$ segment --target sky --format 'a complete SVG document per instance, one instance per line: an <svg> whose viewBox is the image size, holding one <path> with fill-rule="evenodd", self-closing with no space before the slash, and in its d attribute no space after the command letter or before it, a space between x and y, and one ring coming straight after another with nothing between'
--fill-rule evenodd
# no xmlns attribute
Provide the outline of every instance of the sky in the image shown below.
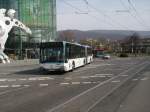
<svg viewBox="0 0 150 112"><path fill-rule="evenodd" d="M85 30L125 30L136 31L134 30L141 31L150 31L150 0L56 0L57 8L57 30L65 30L70 29L87 31Z"/></svg>

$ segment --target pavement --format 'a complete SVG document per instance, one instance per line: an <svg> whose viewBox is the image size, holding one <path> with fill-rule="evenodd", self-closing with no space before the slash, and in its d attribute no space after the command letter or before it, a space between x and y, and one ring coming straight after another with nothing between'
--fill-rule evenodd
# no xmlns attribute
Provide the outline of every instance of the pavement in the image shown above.
<svg viewBox="0 0 150 112"><path fill-rule="evenodd" d="M117 112L150 112L150 71L148 71L144 73L143 76L143 77L133 89L127 97L122 103L119 108Z"/></svg>
<svg viewBox="0 0 150 112"><path fill-rule="evenodd" d="M61 73L57 72L41 72L37 63L33 63L22 65L24 64L11 64L11 66L5 65L0 66L0 112L101 112L99 111L106 112L121 112L125 110L121 110L127 106L125 102L128 102L128 100L126 101L131 93L140 81L150 81L143 78L148 78L141 74L147 73L149 65L149 58L138 57L136 58L116 58L108 60L94 59L94 62L83 67L76 69L72 72ZM126 106L121 106L125 104ZM120 107L125 107L121 109ZM136 110L132 112L137 112ZM148 83L147 86L148 89Z"/></svg>

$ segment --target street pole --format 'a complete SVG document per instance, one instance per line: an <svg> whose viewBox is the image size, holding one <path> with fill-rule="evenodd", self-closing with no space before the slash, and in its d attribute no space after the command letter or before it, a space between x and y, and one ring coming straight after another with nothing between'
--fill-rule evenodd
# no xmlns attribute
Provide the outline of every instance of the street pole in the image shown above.
<svg viewBox="0 0 150 112"><path fill-rule="evenodd" d="M22 39L20 35L20 59L22 59Z"/></svg>
<svg viewBox="0 0 150 112"><path fill-rule="evenodd" d="M133 39L132 42L132 55L134 51L133 46Z"/></svg>

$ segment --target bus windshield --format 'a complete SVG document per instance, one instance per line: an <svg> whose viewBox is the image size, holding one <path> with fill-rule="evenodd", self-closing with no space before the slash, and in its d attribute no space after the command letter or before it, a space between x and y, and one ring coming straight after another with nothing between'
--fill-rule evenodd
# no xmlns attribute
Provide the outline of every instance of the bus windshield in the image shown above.
<svg viewBox="0 0 150 112"><path fill-rule="evenodd" d="M63 47L61 46L54 46L52 47L45 47L41 48L41 62L63 62Z"/></svg>

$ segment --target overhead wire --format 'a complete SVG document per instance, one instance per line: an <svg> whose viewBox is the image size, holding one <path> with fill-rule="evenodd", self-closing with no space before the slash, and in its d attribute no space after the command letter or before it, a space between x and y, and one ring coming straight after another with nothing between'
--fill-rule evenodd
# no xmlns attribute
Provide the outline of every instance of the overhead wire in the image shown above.
<svg viewBox="0 0 150 112"><path fill-rule="evenodd" d="M104 22L113 27L115 27L111 22L107 22L102 20L102 19L95 16L91 15L88 13L83 13L82 10L69 3L64 0L62 0L65 4L73 8L74 9L79 11L81 13L75 12L77 14L87 14L87 16L91 17L97 21L99 22L100 20Z"/></svg>
<svg viewBox="0 0 150 112"><path fill-rule="evenodd" d="M109 20L110 20L114 23L118 25L127 30L131 30L132 29L128 28L128 26L126 26L120 23L115 20L110 16L106 14L102 11L99 9L98 9L89 3L88 2L89 7L90 7L96 11L101 15L102 15Z"/></svg>
<svg viewBox="0 0 150 112"><path fill-rule="evenodd" d="M136 15L132 14L130 10L128 12L132 18L136 20L138 24L142 26L143 27L145 27L145 24L144 26L142 22L141 24L141 22L137 17ZM121 5L126 9L128 9L128 8L124 3L122 0L120 0Z"/></svg>
<svg viewBox="0 0 150 112"><path fill-rule="evenodd" d="M138 12L137 10L131 1L132 0L128 0L128 2L131 8L132 8L136 15L136 19L138 17L140 24L141 24L146 27L149 28L150 28L149 25L148 27L145 21Z"/></svg>
<svg viewBox="0 0 150 112"><path fill-rule="evenodd" d="M105 17L104 18L108 19L107 20L107 21L105 20L105 21L98 17L93 15L89 14L89 9L88 12L84 12L79 8L76 7L70 3L64 0L62 0L65 4L73 8L73 9L78 10L74 13L79 14L86 14L91 17L97 21L101 21L100 20L104 22L113 27L117 27L115 25L121 26L120 27L130 31L134 31L127 26L122 24L115 20L110 16L104 13L104 12L90 4L88 1L89 0L83 0L87 6L88 8L92 8L93 9L101 15ZM137 19L137 16L132 14L130 11L128 12L141 26L146 27L146 25L142 24L145 22L140 21L138 17ZM130 0L128 0L128 4L129 2L130 4L138 16L138 13L136 9L133 5ZM123 6L123 7L128 9L126 5L124 4L122 0L120 0L120 1Z"/></svg>

